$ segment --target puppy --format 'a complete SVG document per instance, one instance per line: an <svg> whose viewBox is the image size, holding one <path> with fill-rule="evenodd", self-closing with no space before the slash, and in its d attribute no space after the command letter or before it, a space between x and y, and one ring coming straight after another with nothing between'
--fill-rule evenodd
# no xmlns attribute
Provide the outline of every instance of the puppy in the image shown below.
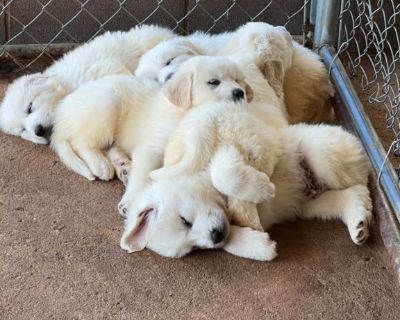
<svg viewBox="0 0 400 320"><path fill-rule="evenodd" d="M289 122L293 124L301 122L312 123L318 123L325 122L330 123L334 121L334 116L332 107L329 98L334 95L334 91L326 70L318 55L312 51L302 46L296 42L292 40L293 54L290 67L281 79L283 73L277 74L273 69L275 64L282 64L282 59L281 55L283 42L278 38L270 36L273 31L280 27L274 27L266 23L260 22L250 22L237 29L229 40L219 53L221 55L242 55L251 50L258 52L257 57L257 63L260 67L264 75L268 80L274 89L280 94L280 84L283 80L283 93L289 117Z"/></svg>
<svg viewBox="0 0 400 320"><path fill-rule="evenodd" d="M15 80L8 88L0 109L0 129L9 134L20 136L35 143L48 144L54 120L54 112L60 100L86 82L114 74L130 74L135 70L140 57L147 51L162 41L174 37L174 33L167 29L150 25L144 25L133 28L127 32L108 32L66 54L59 60L42 73L37 73L21 77Z"/></svg>
<svg viewBox="0 0 400 320"><path fill-rule="evenodd" d="M235 99L234 90L238 88L246 88L246 83L242 80L240 72L235 65L221 58L197 57L181 65L180 69L162 89L157 82L126 75L109 76L83 85L64 99L56 110L52 146L66 166L90 180L96 179L109 180L114 176L114 170L120 162L127 163L122 154L131 154L134 164L130 170L133 178L133 183L128 185L127 194L136 192L149 172L158 167L162 160L164 149L170 134L185 111L194 106L208 102Z"/></svg>
<svg viewBox="0 0 400 320"><path fill-rule="evenodd" d="M219 101L232 101L235 103L240 103L244 100L250 100L252 95L251 89L246 82L243 75L237 65L226 59L219 57L196 57L184 63L166 84L166 88L170 88L170 101L184 110L208 103ZM141 121L145 123L147 121L153 124L155 128L146 134L150 137L154 136L157 141L157 148L152 146L150 138L144 135L142 137L140 146L131 146L133 163L129 173L128 185L124 195L118 207L121 214L126 215L130 202L134 202L135 196L146 183L149 173L154 170L161 167L165 148L170 135L178 124L178 117L173 121L168 121L168 129L160 132L159 128L166 121L167 117L164 113L173 111L167 111L159 110L159 113L145 118L141 117ZM129 124L130 130L144 124ZM134 137L136 136L131 130L129 137ZM173 109L164 102L166 108Z"/></svg>
<svg viewBox="0 0 400 320"><path fill-rule="evenodd" d="M166 148L164 159L164 166L160 169L153 171L149 176L154 180L169 180L177 177L191 175L208 167L215 168L210 163L215 157L222 164L222 156L227 156L227 166L222 166L217 172L211 171L215 186L218 187L220 182L216 175L228 175L233 179L240 179L243 175L249 179L249 186L241 183L241 188L236 192L232 191L235 197L228 197L227 203L228 207L228 212L233 223L237 225L250 227L256 230L263 231L255 204L272 199L275 195L275 186L269 179L279 158L280 140L275 138L276 133L273 129L267 130L264 122L254 116L246 110L246 104L236 104L228 102L221 102L201 106L188 112L181 121L177 129L171 137ZM233 181L222 187L228 196L230 194L225 190L231 187L240 183ZM224 176L222 184L227 182Z"/></svg>
<svg viewBox="0 0 400 320"><path fill-rule="evenodd" d="M139 77L145 77L157 80L161 83L165 83L167 81L183 62L197 55L203 55L212 56L217 54L222 48L232 34L228 32L215 35L211 35L201 32L196 32L187 36L177 37L163 41L147 52L142 56L135 72L135 75Z"/></svg>
<svg viewBox="0 0 400 320"><path fill-rule="evenodd" d="M282 112L286 115L290 123L307 122L307 123L332 122L334 117L332 107L328 99L333 96L334 91L325 68L318 55L287 37L288 33L283 27L274 27L264 22L250 22L231 33L224 34L214 42L210 41L217 49L214 54L228 56L239 64L243 64L243 68L249 82L253 78L253 74L247 74L249 62L248 57L252 55L254 63L268 82L267 87L271 86L281 98L285 98L285 104L281 103ZM189 36L170 41L165 41L147 52L140 61L136 74L140 76L148 76L163 83L167 80L181 63L195 55L212 53L206 48ZM258 85L250 83L256 95L263 85L261 80ZM282 68L287 68L289 63L288 72L281 72Z"/></svg>
<svg viewBox="0 0 400 320"><path fill-rule="evenodd" d="M226 209L223 197L213 187L207 173L200 172L192 176L183 177L170 181L162 181L149 184L145 189L141 190L138 199L129 211L128 217L125 222L125 227L120 244L123 249L129 252L134 252L142 250L146 247L163 256L177 258L181 257L196 249L204 249L221 248L235 255L246 258L264 261L269 261L276 257L276 243L270 240L267 233L255 231L248 228L240 228L236 226L230 226L225 213Z"/></svg>
<svg viewBox="0 0 400 320"><path fill-rule="evenodd" d="M323 219L340 218L347 225L352 241L357 244L363 244L369 236L368 226L372 216L371 212L372 208L367 183L370 165L360 143L356 138L339 127L324 125L311 125L299 124L277 128L269 127L244 110L231 104L214 104L207 107L202 106L189 112L181 122L176 133L172 135L165 153L164 167L151 173L150 177L154 180L168 181L203 170L208 170L214 185L220 192L228 196L228 208L233 215L233 222L242 226L247 226L261 231L261 226L266 230L274 224L297 217L308 218L318 217ZM259 219L256 218L255 203L259 203Z"/></svg>

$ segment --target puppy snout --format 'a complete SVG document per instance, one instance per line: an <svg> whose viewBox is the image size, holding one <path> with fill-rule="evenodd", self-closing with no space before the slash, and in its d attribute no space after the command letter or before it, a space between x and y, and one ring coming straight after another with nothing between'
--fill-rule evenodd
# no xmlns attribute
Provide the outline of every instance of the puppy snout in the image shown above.
<svg viewBox="0 0 400 320"><path fill-rule="evenodd" d="M234 102L235 102L239 101L243 99L245 95L243 90L238 88L237 88L233 90L232 93L233 98Z"/></svg>
<svg viewBox="0 0 400 320"><path fill-rule="evenodd" d="M34 131L36 136L40 137L44 137L47 138L51 135L52 127L44 127L41 125L37 125Z"/></svg>
<svg viewBox="0 0 400 320"><path fill-rule="evenodd" d="M211 232L211 239L215 245L225 240L226 234L226 233L225 229L218 229L214 228Z"/></svg>

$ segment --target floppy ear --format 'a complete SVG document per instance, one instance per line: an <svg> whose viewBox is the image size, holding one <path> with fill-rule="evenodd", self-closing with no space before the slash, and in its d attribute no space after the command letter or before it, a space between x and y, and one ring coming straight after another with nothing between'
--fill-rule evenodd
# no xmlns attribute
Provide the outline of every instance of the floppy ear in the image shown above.
<svg viewBox="0 0 400 320"><path fill-rule="evenodd" d="M246 98L248 103L252 101L254 97L254 93L253 90L250 85L246 82L245 81L245 86Z"/></svg>
<svg viewBox="0 0 400 320"><path fill-rule="evenodd" d="M151 232L153 222L155 218L155 209L150 207L149 207L142 210L138 215L128 216L125 227L125 230L122 236L120 244L121 248L129 252L130 253L143 250L146 246Z"/></svg>
<svg viewBox="0 0 400 320"><path fill-rule="evenodd" d="M282 62L278 61L265 61L260 68L261 71L271 86L275 91L280 98L283 94L283 86L285 74L285 69Z"/></svg>
<svg viewBox="0 0 400 320"><path fill-rule="evenodd" d="M182 109L187 109L191 107L192 103L192 92L193 78L193 74L190 70L185 70L181 67L172 77L165 85L165 94L169 101L178 107Z"/></svg>

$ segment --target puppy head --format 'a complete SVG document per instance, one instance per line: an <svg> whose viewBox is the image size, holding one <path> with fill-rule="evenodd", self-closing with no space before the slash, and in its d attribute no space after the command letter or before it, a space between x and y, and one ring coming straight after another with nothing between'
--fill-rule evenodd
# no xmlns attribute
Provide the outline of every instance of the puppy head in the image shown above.
<svg viewBox="0 0 400 320"><path fill-rule="evenodd" d="M124 232L121 239L121 247L129 252L140 251L146 247L163 256L178 258L183 256L195 249L210 248L221 248L229 234L229 224L226 218L223 201L212 186L210 181L199 176L182 178L172 181L156 182L145 190L140 199L129 211Z"/></svg>
<svg viewBox="0 0 400 320"><path fill-rule="evenodd" d="M141 77L151 78L164 84L176 71L183 62L194 56L202 54L201 50L193 45L191 42L182 37L179 37L162 42L144 54L141 58L134 75Z"/></svg>
<svg viewBox="0 0 400 320"><path fill-rule="evenodd" d="M10 84L6 92L5 97L0 107L0 128L5 132L9 134L20 136L24 139L40 144L48 144L53 123L54 109L65 93L63 88L56 79L44 75L40 73L36 73L18 78L14 82Z"/></svg>
<svg viewBox="0 0 400 320"><path fill-rule="evenodd" d="M285 73L292 66L293 46L293 40L289 32L282 26L275 26L262 22L250 22L236 29L233 37L228 42L221 50L220 54L227 55L242 55L253 53L255 58L255 62L264 76L277 93L281 96L283 89L282 89Z"/></svg>
<svg viewBox="0 0 400 320"><path fill-rule="evenodd" d="M181 65L177 71L166 84L164 88L166 96L172 103L181 108L185 109L201 105L207 103L223 101L233 101L236 103L250 102L253 97L253 92L251 88L247 83L243 74L240 69L233 61L220 57L212 57L201 56L192 58Z"/></svg>

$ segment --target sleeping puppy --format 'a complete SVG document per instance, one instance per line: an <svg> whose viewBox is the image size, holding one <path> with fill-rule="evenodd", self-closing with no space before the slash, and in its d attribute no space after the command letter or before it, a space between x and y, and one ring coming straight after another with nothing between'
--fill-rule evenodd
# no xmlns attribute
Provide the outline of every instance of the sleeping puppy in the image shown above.
<svg viewBox="0 0 400 320"><path fill-rule="evenodd" d="M368 228L372 216L371 212L372 208L367 185L370 165L360 143L356 138L339 127L324 125L312 125L300 124L275 128L266 125L248 112L245 108L228 103L214 103L191 110L182 120L177 130L171 137L165 152L164 167L149 174L154 181L169 181L205 170L209 173L214 186L222 193L228 197L227 205L234 224L251 227L257 230L266 230L274 224L297 217L330 219L339 218L347 225L352 241L357 244L363 244L369 236ZM255 205L260 202L258 208L259 218Z"/></svg>
<svg viewBox="0 0 400 320"><path fill-rule="evenodd" d="M222 248L228 252L241 257L263 261L270 261L276 257L276 243L271 241L267 233L255 231L248 228L242 228L235 226L230 226L226 216L226 209L224 199L212 185L208 173L200 172L192 176L183 177L168 181L156 182L148 185L145 189L141 190L137 200L130 209L125 223L125 227L120 244L123 249L131 253L142 250L146 247L163 256L177 258L181 257L196 249L205 249Z"/></svg>
<svg viewBox="0 0 400 320"><path fill-rule="evenodd" d="M227 33L216 41L214 47L220 49L213 52L219 55L228 56L240 64L246 56L253 54L253 62L260 70L269 83L279 96L283 96L286 104L285 111L290 123L307 122L313 123L324 122L332 122L333 114L329 99L333 94L333 89L325 68L317 54L293 41L290 36L290 42L282 41L282 35L287 39L288 32L282 27L274 27L264 22L250 22L231 33ZM157 79L163 84L182 62L195 55L204 54L212 54L200 44L188 36L164 42L150 50L140 60L136 75ZM280 54L284 51L282 45L286 45L290 49L294 51L290 61L291 67L282 79L283 73L278 71L282 60ZM284 82L282 89L275 85ZM250 83L256 95L258 90ZM247 72L246 62L243 68L243 72ZM252 75L246 77L251 80Z"/></svg>
<svg viewBox="0 0 400 320"><path fill-rule="evenodd" d="M135 196L145 185L150 172L161 167L165 149L170 135L176 127L184 112L179 112L174 121L168 120L168 114L176 114L175 109L179 109L184 111L207 103L221 101L230 101L241 104L244 99L249 101L252 97L252 92L241 71L236 64L224 58L218 57L195 57L184 63L165 85L169 99L169 104L164 101L155 101L144 107L151 110L151 105L163 104L162 110L158 106L155 113L145 117L132 112L133 117L140 119L139 123L129 121L125 126L128 134L126 140L131 144L123 146L124 150L130 149L133 162L129 172L128 186L118 207L121 214L125 216L130 203L134 202ZM146 123L152 123L150 132L145 131L139 136L135 132ZM117 137L116 145L120 144Z"/></svg>
<svg viewBox="0 0 400 320"><path fill-rule="evenodd" d="M247 86L235 65L221 58L211 57L197 57L184 63L163 89L156 81L125 75L109 76L83 85L64 99L56 110L54 127L51 144L66 166L90 180L96 179L109 180L114 177L114 169L125 165L127 161L125 154L130 154L134 160L130 173L133 183L128 185L126 197L136 193L143 185L148 173L161 165L164 149L170 134L186 110L201 104L214 101L230 101L237 99L234 89L241 88L246 91ZM128 171L121 168L116 171L122 173L126 176Z"/></svg>
<svg viewBox="0 0 400 320"><path fill-rule="evenodd" d="M203 105L190 111L184 116L175 132L170 137L164 156L164 166L150 173L150 177L156 181L163 180L163 181L194 174L199 171L205 170L210 166L214 185L218 188L219 184L224 182L224 194L228 195L227 204L230 220L236 225L250 227L256 230L263 231L255 204L271 200L275 195L275 185L269 180L280 155L280 139L275 139L278 131L266 130L266 124L249 112L245 103L240 104L228 102L220 102ZM221 165L216 171L216 165L210 165L215 157ZM240 184L240 190L225 191ZM222 166L222 157L226 157L227 166ZM249 181L248 185L239 181L244 177ZM223 177L222 182L218 179L219 174ZM233 180L229 182L226 181L228 176ZM236 195L230 198L230 192Z"/></svg>
<svg viewBox="0 0 400 320"><path fill-rule="evenodd" d="M165 83L179 67L182 63L192 57L199 55L203 55L212 56L217 54L221 50L232 34L228 32L215 35L212 35L201 32L196 32L190 35L172 38L164 41L160 43L152 49L147 52L141 57L134 75L140 77L144 77L154 79L161 83Z"/></svg>
<svg viewBox="0 0 400 320"><path fill-rule="evenodd" d="M237 29L229 40L219 53L221 55L235 55L240 56L251 50L257 51L257 63L273 88L277 91L278 95L283 94L289 117L289 122L293 124L301 122L312 123L319 123L324 122L331 123L334 119L333 109L329 99L335 94L327 72L322 62L317 54L292 40L293 50L293 54L290 66L282 79L282 74L276 74L273 69L274 65L281 62L282 42L275 41L279 38L273 37L269 35L281 27L275 27L263 22L250 22ZM280 84L283 80L283 93L280 92Z"/></svg>
<svg viewBox="0 0 400 320"><path fill-rule="evenodd" d="M54 112L61 99L86 82L114 74L130 74L134 71L141 56L147 51L162 41L174 37L174 33L166 28L150 25L144 25L133 28L129 31L108 32L66 54L59 60L42 73L37 73L23 76L15 80L8 88L4 99L0 107L0 129L6 133L16 135L38 144L48 144L54 120Z"/></svg>

